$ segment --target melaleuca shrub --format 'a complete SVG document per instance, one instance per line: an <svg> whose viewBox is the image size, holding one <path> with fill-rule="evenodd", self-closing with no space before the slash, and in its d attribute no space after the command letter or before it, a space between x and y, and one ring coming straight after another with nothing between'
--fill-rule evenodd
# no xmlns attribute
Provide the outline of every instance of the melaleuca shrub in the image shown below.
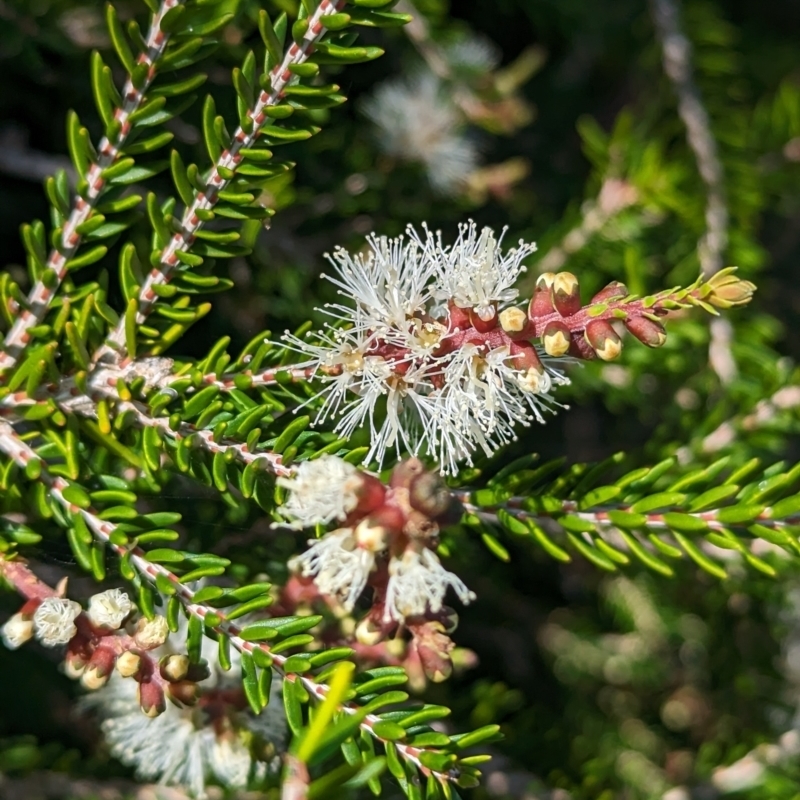
<svg viewBox="0 0 800 800"><path fill-rule="evenodd" d="M755 286L719 263L675 288L641 292L614 280L585 291L552 250L543 270L532 241L470 221L440 231L410 224L403 235L368 234L354 250L338 246L328 257L334 302L301 310L326 322L279 335L261 331L237 353L227 335L195 359L189 331L212 309L202 296L231 288L220 263L248 255L260 230L269 226L294 165L273 151L312 138L346 98L328 74L382 56L381 47L357 41L358 28L400 28L411 16L379 0L303 0L293 17L249 9L261 40L232 71L230 97L219 109L211 94L197 103L204 150L200 164L167 145L204 84L201 66L234 16L225 1L148 0L149 28L105 8L114 65L97 52L91 56L91 87L102 135L96 142L74 111L65 120L75 187L63 170L44 182L51 220L22 226L29 291L7 272L0 282L5 333L0 359L0 435L2 503L1 575L23 602L1 628L9 651L33 641L53 650L64 673L82 684L79 711L97 722L109 752L143 779L176 784L201 797L210 782L232 789L280 787L284 798L337 796L391 780L407 797L450 798L479 783L482 748L500 737L496 723L462 733L444 723L448 706L415 702L402 687L441 683L471 659L458 644L458 609L482 598L460 573L459 551L470 538L507 561L507 541L522 541L560 563L579 557L608 572L632 564L669 576L682 558L723 579L725 550L764 573L775 570L758 543L796 553L796 471L763 470L748 459L721 459L692 471L689 457L624 469L620 456L593 467L534 464L530 433L564 407L572 378L585 364L611 362L643 345L637 359L658 365L672 323L682 329L750 302ZM381 87L362 106L389 158L423 164L436 196L481 195L477 148L463 133L467 123L513 132L532 117L517 91L525 79L479 81L478 72L498 66L492 49L463 36L441 49L445 69ZM220 497L233 519L266 518L259 549L276 544L262 565L242 547L225 556L186 537L168 496L175 484ZM62 542L96 591L39 576L37 553ZM636 204L639 194L617 178L606 181L597 205L608 218Z"/></svg>

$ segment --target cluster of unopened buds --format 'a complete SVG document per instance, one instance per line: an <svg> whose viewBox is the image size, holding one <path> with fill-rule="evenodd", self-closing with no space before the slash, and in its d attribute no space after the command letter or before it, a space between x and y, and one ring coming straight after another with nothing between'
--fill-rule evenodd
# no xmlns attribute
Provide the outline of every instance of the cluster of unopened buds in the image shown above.
<svg viewBox="0 0 800 800"><path fill-rule="evenodd" d="M489 456L496 448L516 438L515 427L543 420L543 413L559 405L551 395L556 386L570 382L557 366L576 359L615 359L622 351L621 326L650 348L662 345L667 337L661 319L674 309L698 305L711 312L750 301L754 286L735 277L729 269L685 289L674 289L643 298L631 296L624 285L614 281L583 305L577 278L569 272L541 274L527 307L518 307L515 283L525 268L522 262L536 247L523 242L505 252L491 229L461 225L457 242L449 246L425 227L422 235L409 226L407 238L368 237L369 250L354 256L340 248L329 257L338 274L328 277L348 303L328 305L322 310L336 320L324 330L302 339L287 333L287 345L310 358L300 366L313 369L325 384L318 396L324 400L316 422L337 416L336 430L346 437L368 421L372 446L365 460L383 461L389 448L433 456L444 473L452 473L479 448Z"/></svg>
<svg viewBox="0 0 800 800"><path fill-rule="evenodd" d="M369 584L372 590L372 607L354 632L363 645L374 645L402 627L410 632L426 673L437 681L449 676L452 644L448 636L457 624L457 614L443 603L450 587L462 602L469 603L475 596L460 579L443 567L436 553L440 527L457 520L461 510L439 475L426 469L418 458L407 459L395 467L387 484L338 457L326 456L300 463L293 478L279 478L279 484L290 491L283 512L297 529L337 521L341 526L318 539L309 540L309 548L290 562L290 567L301 576L312 579L321 594L337 598L349 612Z"/></svg>
<svg viewBox="0 0 800 800"><path fill-rule="evenodd" d="M167 698L178 706L194 705L200 696L197 682L208 678L208 670L204 663L192 663L186 654L169 654L157 659L151 652L163 646L170 633L165 617L157 615L150 619L138 617L128 595L120 589L111 589L92 596L85 611L79 603L63 596L65 585L54 591L37 582L31 585L43 588L28 598L19 611L12 615L0 630L0 635L6 647L14 650L33 638L46 647L66 646L63 670L68 676L79 680L87 690L98 690L107 683L114 669L124 678L132 678L138 684L137 697L142 711L149 717L155 717L165 711Z"/></svg>

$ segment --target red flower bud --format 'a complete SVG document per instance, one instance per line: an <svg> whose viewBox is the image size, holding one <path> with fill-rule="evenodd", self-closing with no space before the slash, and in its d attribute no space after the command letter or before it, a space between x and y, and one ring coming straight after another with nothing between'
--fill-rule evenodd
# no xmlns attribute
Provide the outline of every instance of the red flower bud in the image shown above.
<svg viewBox="0 0 800 800"><path fill-rule="evenodd" d="M448 307L449 313L448 324L451 331L457 329L463 331L469 327L470 321L469 310L458 307L451 301Z"/></svg>
<svg viewBox="0 0 800 800"><path fill-rule="evenodd" d="M609 284L592 297L591 304L610 301L611 300L626 297L628 294L628 289L623 283L615 281Z"/></svg>
<svg viewBox="0 0 800 800"><path fill-rule="evenodd" d="M484 333L494 329L497 325L498 319L496 308L493 306L481 313L475 308L469 310L469 319L472 326L479 332Z"/></svg>
<svg viewBox="0 0 800 800"><path fill-rule="evenodd" d="M358 476L360 479L360 485L353 492L358 499L357 505L351 513L351 516L360 517L369 513L383 504L385 500L386 492L386 488L382 482L377 477L361 472Z"/></svg>
<svg viewBox="0 0 800 800"><path fill-rule="evenodd" d="M655 348L663 345L666 340L667 336L666 330L661 323L645 317L632 317L625 320L624 324L627 330L645 345Z"/></svg>
<svg viewBox="0 0 800 800"><path fill-rule="evenodd" d="M622 348L622 343L620 338L609 321L603 320L594 320L587 325L585 332L585 338L600 358L607 361L616 359L620 355Z"/></svg>
<svg viewBox="0 0 800 800"><path fill-rule="evenodd" d="M83 672L80 679L83 686L90 690L97 690L107 682L110 674L114 667L117 656L110 648L104 647L99 647L92 655L87 664L86 668Z"/></svg>
<svg viewBox="0 0 800 800"><path fill-rule="evenodd" d="M434 472L425 472L414 479L411 484L409 494L409 502L414 509L423 513L432 519L436 519L443 516L450 510L453 500L450 491L440 475Z"/></svg>
<svg viewBox="0 0 800 800"><path fill-rule="evenodd" d="M564 355L569 351L571 341L569 329L566 324L560 321L553 321L547 324L542 334L542 343L546 353L550 356L555 357L559 357Z"/></svg>
<svg viewBox="0 0 800 800"><path fill-rule="evenodd" d="M138 689L138 693L139 703L145 715L152 718L161 714L166 708L166 704L164 692L160 685L150 679L139 684Z"/></svg>
<svg viewBox="0 0 800 800"><path fill-rule="evenodd" d="M571 273L567 272L561 272L556 274L553 283L553 298L556 309L563 317L568 317L578 312L581 307L581 303L579 283L577 277Z"/></svg>
<svg viewBox="0 0 800 800"><path fill-rule="evenodd" d="M553 273L545 273L538 277L535 289L528 308L528 316L535 330L536 322L538 318L552 314L555 310L553 298L553 283L555 276Z"/></svg>
<svg viewBox="0 0 800 800"><path fill-rule="evenodd" d="M171 682L167 687L167 693L170 700L179 707L184 706L192 706L196 704L200 696L200 688L196 683L189 681Z"/></svg>

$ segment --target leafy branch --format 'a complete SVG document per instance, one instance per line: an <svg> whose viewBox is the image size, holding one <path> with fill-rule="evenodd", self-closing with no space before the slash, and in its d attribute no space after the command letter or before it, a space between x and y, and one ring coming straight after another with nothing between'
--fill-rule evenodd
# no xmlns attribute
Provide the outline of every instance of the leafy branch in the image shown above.
<svg viewBox="0 0 800 800"><path fill-rule="evenodd" d="M454 490L467 512L465 523L484 532L484 540L499 556L508 558L504 547L494 536L498 529L534 542L557 561L568 562L576 552L603 570L614 571L635 561L667 577L675 573L669 562L687 556L711 575L721 579L728 577L723 564L738 556L754 568L774 578L778 573L781 561L793 561L800 553L797 531L800 526L800 464L787 470L782 462L763 470L757 458L735 468L729 455L689 474L676 469L675 458L628 472L613 483L594 485L624 458L621 454L597 465L575 465L564 473L560 459L535 467L535 457L522 458L490 480L483 490ZM783 557L777 562L763 558L772 551Z"/></svg>
<svg viewBox="0 0 800 800"><path fill-rule="evenodd" d="M189 618L187 649L193 661L199 659L199 641L207 632L218 635L221 663L231 663L227 648L233 646L242 656L243 689L255 714L268 704L272 668L282 676L288 723L296 734L302 732L303 707L312 698L323 702L329 691L326 681L336 663L354 654L349 647L311 654L283 652L309 641L305 634L320 622L321 617L270 618L241 626L233 621L272 603L267 584L256 584L228 592L213 585L195 591L188 584L202 577L223 573L228 561L215 556L183 554L158 549L147 552L133 542L102 512L92 508L90 495L76 483L52 473L32 448L24 442L7 423L0 422L0 447L22 470L44 483L65 514L73 536L80 542L75 554L84 554L82 565L91 568L97 577L102 577L102 554L105 547L119 555L122 575L138 584L140 609L148 616L153 615L157 594L169 598L166 614L171 630L177 630L179 609ZM434 779L427 797L448 797L444 788L452 779L470 786L477 774L469 759L456 770L459 749L494 738L498 729L493 725L465 736L449 736L434 733L426 724L451 712L439 706L378 712L382 707L404 703L409 697L404 691L383 691L406 682L407 677L401 668L386 667L368 671L357 680L350 696L361 702L343 702L336 711L344 717L328 736L343 742L358 728L385 747L390 761L394 757L406 782L415 780L418 774ZM163 558L168 563L187 561L199 566L180 576L159 562ZM167 530L140 534L139 539L171 538ZM93 548L80 534L87 529L98 546ZM220 609L239 602L236 610L225 612ZM285 641L268 645L274 638Z"/></svg>
<svg viewBox="0 0 800 800"><path fill-rule="evenodd" d="M53 246L45 259L45 233L42 223L23 226L23 237L35 283L26 300L20 303L10 298L6 302L17 316L6 336L0 356L0 373L9 373L32 338L31 330L42 323L60 286L70 271L98 260L108 251L106 245L97 245L82 257L75 256L84 241L96 242L115 236L127 227L127 220L107 222L107 215L132 210L141 199L135 195L116 200L109 196L103 207L98 209L99 200L112 193L134 164L130 155L136 152L149 152L169 142L173 135L165 132L126 147L130 139L152 123L153 114L160 121L170 116L162 111L170 87L163 87L160 94L149 95L148 91L160 67L173 68L191 63L191 55L200 49L203 39L180 37L184 44L168 49L172 33L182 33L175 24L186 12L181 0L164 0L154 9L147 37L143 40L134 22L126 34L113 6L106 6L106 21L117 56L128 77L119 95L113 85L110 70L96 51L92 58L92 77L95 101L105 127L105 134L95 151L75 112L68 117L67 132L73 161L80 178L71 207L66 176L63 172L45 182L56 226L51 235ZM134 58L130 38L140 44L141 52Z"/></svg>

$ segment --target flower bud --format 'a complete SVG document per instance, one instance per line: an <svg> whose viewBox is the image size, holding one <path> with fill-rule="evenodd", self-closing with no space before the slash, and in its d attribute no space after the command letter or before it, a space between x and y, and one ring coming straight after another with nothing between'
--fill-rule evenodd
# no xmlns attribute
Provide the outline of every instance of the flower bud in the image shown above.
<svg viewBox="0 0 800 800"><path fill-rule="evenodd" d="M119 674L124 678L136 676L140 671L142 664L142 657L134 651L129 650L122 653L117 659L115 666Z"/></svg>
<svg viewBox="0 0 800 800"><path fill-rule="evenodd" d="M138 684L138 698L140 706L146 716L153 718L161 714L166 708L166 704L164 692L158 684L150 680Z"/></svg>
<svg viewBox="0 0 800 800"><path fill-rule="evenodd" d="M80 660L76 661L68 659L62 663L62 671L67 677L73 680L78 680L84 672L86 668L86 664Z"/></svg>
<svg viewBox="0 0 800 800"><path fill-rule="evenodd" d="M196 704L200 696L200 687L195 683L191 681L181 681L179 682L171 683L166 687L167 695L172 702L179 707L186 706L192 706Z"/></svg>
<svg viewBox="0 0 800 800"><path fill-rule="evenodd" d="M188 656L181 654L172 654L163 657L159 663L159 670L162 677L166 680L171 682L175 682L184 680L189 672L190 662Z"/></svg>
<svg viewBox="0 0 800 800"><path fill-rule="evenodd" d="M590 303L595 304L603 302L607 302L616 299L620 299L628 295L628 289L623 283L615 281L609 284L592 297Z"/></svg>
<svg viewBox="0 0 800 800"><path fill-rule="evenodd" d="M555 276L553 273L543 273L537 280L535 289L528 308L528 317L535 329L537 319L554 313L555 309L553 301L553 283Z"/></svg>
<svg viewBox="0 0 800 800"><path fill-rule="evenodd" d="M523 334L528 326L528 315L520 308L514 306L507 308L500 312L498 319L500 326L505 332L511 336L518 334Z"/></svg>
<svg viewBox="0 0 800 800"><path fill-rule="evenodd" d="M384 638L384 634L382 626L368 615L360 621L355 630L355 637L358 642L365 646L373 646L378 644Z"/></svg>
<svg viewBox="0 0 800 800"><path fill-rule="evenodd" d="M498 318L496 307L492 305L484 308L474 308L470 309L469 314L470 323L478 332L485 333L492 330L497 326Z"/></svg>
<svg viewBox="0 0 800 800"><path fill-rule="evenodd" d="M556 310L564 317L568 317L578 312L581 307L581 303L579 283L577 278L574 274L567 272L561 272L556 274L553 283L553 299Z"/></svg>
<svg viewBox="0 0 800 800"><path fill-rule="evenodd" d="M392 472L389 483L390 487L394 489L399 488L409 488L414 479L425 472L426 468L423 462L418 457L412 457L402 461L396 466Z"/></svg>
<svg viewBox="0 0 800 800"><path fill-rule="evenodd" d="M570 332L567 326L561 321L554 321L547 324L542 335L542 342L545 352L552 357L560 357L566 354L570 348Z"/></svg>
<svg viewBox="0 0 800 800"><path fill-rule="evenodd" d="M660 322L644 317L629 317L624 323L627 330L640 341L644 344L650 347L655 348L662 346L666 340L667 336L666 330Z"/></svg>
<svg viewBox="0 0 800 800"><path fill-rule="evenodd" d="M348 482L348 490L352 486L352 494L357 498L357 502L351 514L356 515L361 515L369 513L383 504L386 494L386 488L382 482L376 477L363 472L357 472L358 481L357 485L354 477L352 484Z"/></svg>
<svg viewBox="0 0 800 800"><path fill-rule="evenodd" d="M541 373L545 371L542 363L533 345L527 342L514 342L509 348L515 369L526 371L532 368Z"/></svg>
<svg viewBox="0 0 800 800"><path fill-rule="evenodd" d="M80 679L82 685L89 690L97 690L106 684L115 665L116 657L113 651L106 647L99 647L92 655Z"/></svg>
<svg viewBox="0 0 800 800"><path fill-rule="evenodd" d="M721 270L709 279L707 286L711 291L703 300L716 307L726 309L732 307L749 303L756 288L754 284L749 281L740 279L727 270Z"/></svg>
<svg viewBox="0 0 800 800"><path fill-rule="evenodd" d="M141 648L147 650L153 649L162 645L166 640L169 634L169 628L166 620L163 616L157 615L151 620L144 618L137 623L134 639Z"/></svg>
<svg viewBox="0 0 800 800"><path fill-rule="evenodd" d="M434 472L427 471L412 480L409 492L409 503L416 510L421 512L431 518L435 519L447 513L452 503L452 494L440 475Z"/></svg>
<svg viewBox="0 0 800 800"><path fill-rule="evenodd" d="M470 323L469 310L461 308L451 301L448 303L448 321L450 330L466 330Z"/></svg>
<svg viewBox="0 0 800 800"><path fill-rule="evenodd" d="M570 346L568 355L574 358L590 361L597 358L597 354L587 341L582 331L570 333Z"/></svg>
<svg viewBox="0 0 800 800"><path fill-rule="evenodd" d="M436 683L445 681L451 674L453 666L450 654L454 647L452 640L444 633L444 626L438 622L429 622L414 631L414 644L426 675L430 680Z"/></svg>
<svg viewBox="0 0 800 800"><path fill-rule="evenodd" d="M0 638L2 638L3 644L9 649L16 649L28 641L33 637L34 629L33 621L30 616L19 613L15 613L9 618L0 631Z"/></svg>
<svg viewBox="0 0 800 800"><path fill-rule="evenodd" d="M607 361L616 359L620 355L622 348L622 343L620 338L612 326L611 323L605 320L594 320L587 325L585 332L585 338L600 358Z"/></svg>

